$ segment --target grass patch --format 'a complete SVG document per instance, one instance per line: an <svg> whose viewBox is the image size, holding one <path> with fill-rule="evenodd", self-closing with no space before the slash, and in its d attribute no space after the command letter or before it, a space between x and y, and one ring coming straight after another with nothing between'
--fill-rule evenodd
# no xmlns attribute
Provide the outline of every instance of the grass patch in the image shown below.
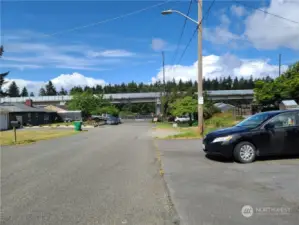
<svg viewBox="0 0 299 225"><path fill-rule="evenodd" d="M242 120L244 119L240 117L239 118L235 118L232 114L233 113L219 113L217 114L216 114L211 118L205 121L204 128L204 135L213 131L224 128L231 127L235 125ZM199 135L197 127L185 127L187 128L179 127L181 128L176 128L178 129L180 133L178 134L168 136L164 139L188 139L201 138L201 136Z"/></svg>
<svg viewBox="0 0 299 225"><path fill-rule="evenodd" d="M205 120L205 125L204 134L206 134L213 131L224 128L231 127L243 120L243 118L241 117L236 118L230 113L218 113L220 114L215 114L212 118L206 121Z"/></svg>
<svg viewBox="0 0 299 225"><path fill-rule="evenodd" d="M173 124L172 123L164 122L158 122L154 125L156 125L155 128L160 129L169 129L173 128Z"/></svg>
<svg viewBox="0 0 299 225"><path fill-rule="evenodd" d="M46 124L40 125L41 127L48 126L52 127L67 126L74 126L74 122L60 122L58 123Z"/></svg>
<svg viewBox="0 0 299 225"><path fill-rule="evenodd" d="M179 131L182 131L178 134L168 136L167 139L192 139L199 138L201 137L198 132L197 129L191 128L187 130L182 129Z"/></svg>
<svg viewBox="0 0 299 225"><path fill-rule="evenodd" d="M1 145L6 145L25 144L33 143L40 140L54 139L52 138L54 138L72 135L80 132L72 130L17 130L17 143L14 143L14 136L13 131L8 131L0 132L0 141Z"/></svg>

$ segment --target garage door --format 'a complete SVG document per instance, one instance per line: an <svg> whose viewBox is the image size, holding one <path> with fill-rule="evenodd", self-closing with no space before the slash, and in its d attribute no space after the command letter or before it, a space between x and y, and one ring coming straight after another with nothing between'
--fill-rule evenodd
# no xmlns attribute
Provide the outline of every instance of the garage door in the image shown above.
<svg viewBox="0 0 299 225"><path fill-rule="evenodd" d="M6 113L1 113L0 116L0 130L7 130L8 128L8 114Z"/></svg>

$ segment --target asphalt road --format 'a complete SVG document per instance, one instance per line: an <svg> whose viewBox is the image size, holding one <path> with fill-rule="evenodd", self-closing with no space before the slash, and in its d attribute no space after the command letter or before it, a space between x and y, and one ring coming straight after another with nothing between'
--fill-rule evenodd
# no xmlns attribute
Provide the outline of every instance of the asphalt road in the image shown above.
<svg viewBox="0 0 299 225"><path fill-rule="evenodd" d="M111 225L115 224L162 225L172 224L172 212L163 180L159 174L159 168L156 160L151 136L148 124L136 123L134 124L123 124L118 126L95 128L78 135L40 142L30 145L2 148L1 167L1 190L2 210L1 225L7 225L84 225Z"/></svg>
<svg viewBox="0 0 299 225"><path fill-rule="evenodd" d="M157 145L161 152L165 175L164 176L170 190L172 200L176 208L181 219L181 225L294 225L299 225L299 158L264 158L251 164L239 164L219 157L207 158L202 150L202 144L201 140L156 140ZM251 206L253 215L249 214L248 217L241 215L242 206Z"/></svg>

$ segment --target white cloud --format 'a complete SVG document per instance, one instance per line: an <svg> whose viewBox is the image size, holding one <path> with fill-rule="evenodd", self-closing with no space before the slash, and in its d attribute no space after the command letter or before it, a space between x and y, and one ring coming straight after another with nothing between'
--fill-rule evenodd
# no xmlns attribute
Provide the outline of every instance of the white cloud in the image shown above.
<svg viewBox="0 0 299 225"><path fill-rule="evenodd" d="M96 79L91 77L87 77L79 73L76 72L72 74L62 74L59 76L53 79L52 80L53 84L58 88L65 87L63 88L69 89L73 87L74 86L84 86L86 85L92 87L98 85L104 85L105 83L105 81L101 79Z"/></svg>
<svg viewBox="0 0 299 225"><path fill-rule="evenodd" d="M279 18L273 16L256 10L246 19L245 24L245 34L255 47L261 49L275 49L281 47L286 47L292 49L299 49L299 28L298 24ZM299 1L292 1L272 0L269 6L262 9L270 13L278 15L292 20L299 21Z"/></svg>
<svg viewBox="0 0 299 225"><path fill-rule="evenodd" d="M241 17L245 15L246 13L246 9L244 7L240 6L233 5L231 8L231 10L232 14L237 15L235 16Z"/></svg>
<svg viewBox="0 0 299 225"><path fill-rule="evenodd" d="M278 75L278 71L279 69L277 65L270 64L269 60L257 59L240 59L233 55L227 54L222 56L211 55L203 57L203 76L210 79L229 76L236 77L247 77L252 76L256 78L259 77L263 77L268 75L274 77ZM194 64L186 66L182 65L166 65L166 80L172 80L173 78L177 81L181 79L184 81L193 80L197 80L197 61ZM156 76L152 78L152 83L158 80L162 80L163 76L163 72L161 68ZM282 66L282 71L286 70L288 66Z"/></svg>
<svg viewBox="0 0 299 225"><path fill-rule="evenodd" d="M62 87L63 87L68 90L75 86L82 86L82 87L86 85L91 87L93 86L100 85L104 85L107 83L102 79L98 79L90 77L87 77L79 73L75 72L72 74L62 74L55 78L51 80L55 86L58 92ZM48 82L40 81L33 81L21 79L7 79L8 82L4 85L4 89L7 89L11 82L14 80L21 90L25 85L29 92L33 92L36 94L38 94L40 88L46 84Z"/></svg>
<svg viewBox="0 0 299 225"><path fill-rule="evenodd" d="M203 29L203 38L208 41L214 44L229 44L229 47L235 47L237 42L243 40L243 37L239 35L235 34L230 31L229 32L229 28L231 21L226 14L222 14L220 17L220 25L212 28L208 27Z"/></svg>
<svg viewBox="0 0 299 225"><path fill-rule="evenodd" d="M54 68L60 68L67 69L72 68L78 70L91 70L96 71L109 69L111 65L119 64L125 61L121 58L135 56L135 53L124 49L104 49L100 51L95 47L81 43L79 44L62 44L49 37L47 38L41 34L29 31L25 31L11 32L4 32L4 39L7 43L5 46L5 54L2 60L2 67L10 68L23 69ZM100 61L95 57L103 57ZM43 37L42 42L38 38ZM147 55L146 57L151 57Z"/></svg>
<svg viewBox="0 0 299 225"><path fill-rule="evenodd" d="M243 38L231 32L225 27L217 26L219 27L212 28L208 28L204 29L203 34L203 38L215 44L228 44L228 43L232 44L232 42L238 41L242 39Z"/></svg>
<svg viewBox="0 0 299 225"><path fill-rule="evenodd" d="M230 22L231 22L227 15L226 14L222 14L220 17L221 24L226 27L229 26Z"/></svg>
<svg viewBox="0 0 299 225"><path fill-rule="evenodd" d="M152 41L151 46L154 51L160 51L165 50L166 46L167 46L167 42L162 39L158 38L153 38Z"/></svg>
<svg viewBox="0 0 299 225"><path fill-rule="evenodd" d="M90 57L128 57L136 55L135 53L125 50L120 49L117 49L113 50L107 50L98 52L92 51L90 51L86 54Z"/></svg>
<svg viewBox="0 0 299 225"><path fill-rule="evenodd" d="M85 55L85 51L92 48L82 45L59 45L55 46L49 43L48 44L42 43L33 43L19 42L17 43L11 43L5 47L6 54L2 57L3 67L9 68L26 69L51 68L57 68L83 70L91 70L95 71L106 70L106 66L113 64L117 64L121 62L121 59L110 58L113 56L122 55L122 56L131 54L130 52L123 50L112 50L100 52L104 58L100 60L91 58ZM95 52L90 50L89 50L89 52Z"/></svg>

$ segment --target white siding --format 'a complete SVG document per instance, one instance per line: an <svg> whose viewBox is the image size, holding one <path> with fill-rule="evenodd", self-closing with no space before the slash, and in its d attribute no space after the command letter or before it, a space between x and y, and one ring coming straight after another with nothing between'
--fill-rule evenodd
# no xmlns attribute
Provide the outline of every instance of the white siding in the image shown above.
<svg viewBox="0 0 299 225"><path fill-rule="evenodd" d="M8 128L8 124L9 118L8 113L2 112L0 112L0 130L7 130Z"/></svg>

